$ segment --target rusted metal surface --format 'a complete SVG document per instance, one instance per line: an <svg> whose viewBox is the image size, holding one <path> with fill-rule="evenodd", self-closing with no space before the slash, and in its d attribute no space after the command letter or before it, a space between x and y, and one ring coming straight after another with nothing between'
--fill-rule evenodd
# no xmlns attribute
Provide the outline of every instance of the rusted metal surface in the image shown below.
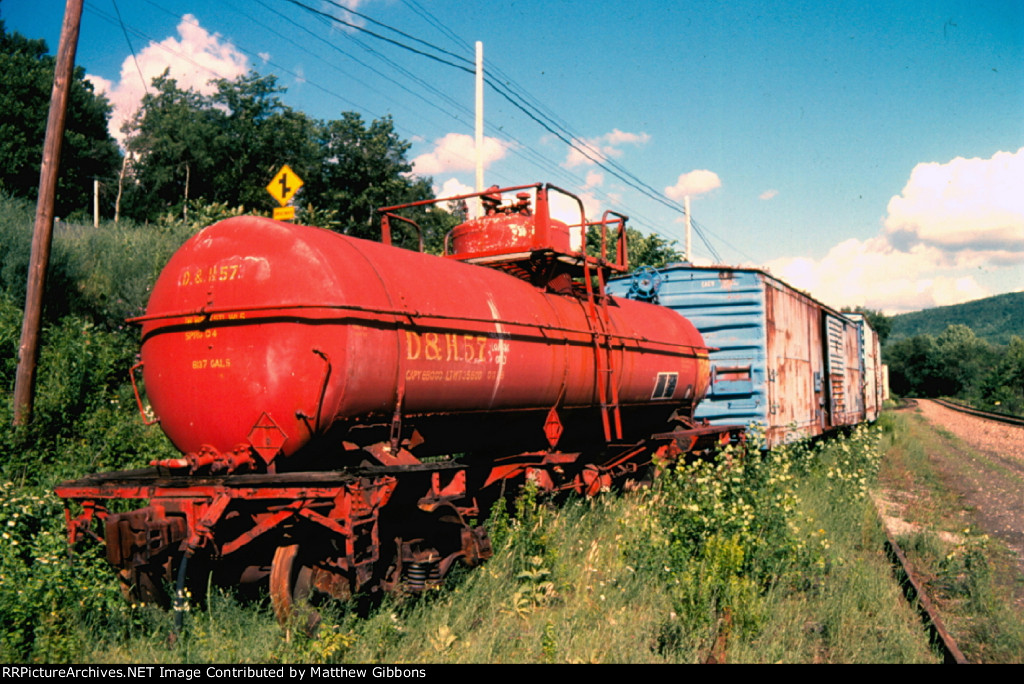
<svg viewBox="0 0 1024 684"><path fill-rule="evenodd" d="M876 420L882 409L884 399L883 392L884 388L879 337L871 327L864 315L855 313L845 313L847 318L857 323L861 339L861 365L864 402L864 419L871 421Z"/></svg>
<svg viewBox="0 0 1024 684"><path fill-rule="evenodd" d="M944 655L944 662L948 664L968 664L968 661L958 647L955 640L946 628L938 611L930 599L923 585L913 572L912 566L890 531L883 525L887 540L886 551L894 565L898 570L904 593L909 601L916 607L928 628L933 644L939 647Z"/></svg>
<svg viewBox="0 0 1024 684"><path fill-rule="evenodd" d="M831 430L872 418L866 410L865 354L871 354L874 367L879 367L877 347L864 347L859 339L867 323L855 323L844 315L758 269L672 264L655 272L647 271L630 278L613 279L608 288L611 294L655 302L678 311L693 322L712 349L709 393L697 408L695 418L717 425L738 424L762 426L769 447L792 440L820 435Z"/></svg>

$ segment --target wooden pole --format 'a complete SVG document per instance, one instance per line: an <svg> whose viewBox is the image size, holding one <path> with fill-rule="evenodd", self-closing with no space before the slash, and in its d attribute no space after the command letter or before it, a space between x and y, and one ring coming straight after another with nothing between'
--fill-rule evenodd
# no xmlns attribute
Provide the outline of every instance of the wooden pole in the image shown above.
<svg viewBox="0 0 1024 684"><path fill-rule="evenodd" d="M42 158L37 206L35 218L28 277L25 310L19 349L19 362L17 366L14 399L14 425L23 425L30 422L32 414L41 314L46 272L51 248L55 197L61 145L63 139L68 97L72 80L83 4L83 0L67 0L59 44Z"/></svg>

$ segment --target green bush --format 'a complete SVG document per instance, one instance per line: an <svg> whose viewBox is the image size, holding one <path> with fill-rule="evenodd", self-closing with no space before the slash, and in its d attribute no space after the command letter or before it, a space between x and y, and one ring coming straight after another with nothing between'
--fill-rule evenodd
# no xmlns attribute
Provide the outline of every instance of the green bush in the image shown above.
<svg viewBox="0 0 1024 684"><path fill-rule="evenodd" d="M79 660L98 633L111 636L123 635L135 624L131 606L126 604L111 576L110 567L95 549L69 563L62 504L52 492L21 488L7 481L0 488L0 618L4 628L0 633L0 659L4 662L54 662ZM101 631L91 633L90 626L97 626Z"/></svg>

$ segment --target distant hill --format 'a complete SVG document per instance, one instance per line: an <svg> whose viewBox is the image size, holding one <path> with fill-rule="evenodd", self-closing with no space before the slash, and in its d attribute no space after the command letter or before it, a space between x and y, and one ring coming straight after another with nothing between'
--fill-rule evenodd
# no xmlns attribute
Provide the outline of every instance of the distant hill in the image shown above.
<svg viewBox="0 0 1024 684"><path fill-rule="evenodd" d="M964 324L971 328L977 336L991 343L1005 345L1013 334L1024 338L1024 292L1015 292L972 301L956 305L940 307L894 316L888 343L921 334L940 335L950 324Z"/></svg>

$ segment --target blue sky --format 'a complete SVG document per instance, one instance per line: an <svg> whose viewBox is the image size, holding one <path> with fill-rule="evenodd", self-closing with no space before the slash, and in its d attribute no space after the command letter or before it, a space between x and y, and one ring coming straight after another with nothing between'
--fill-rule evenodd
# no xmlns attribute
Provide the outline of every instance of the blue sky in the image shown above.
<svg viewBox="0 0 1024 684"><path fill-rule="evenodd" d="M834 306L862 305L894 312L947 304L1024 288L1024 2L901 1L897 2L574 2L517 0L495 3L437 0L349 0L343 4L404 33L404 37L321 0L298 2L422 50L416 38L472 61L472 42L483 41L487 73L528 96L527 107L552 117L605 168L583 157L490 88L486 94L486 183L516 184L548 180L582 195L592 216L610 208L630 215L636 227L682 242L681 213L667 206L691 195L692 213L714 250L695 237L694 260L761 266ZM200 88L212 77L231 78L250 69L278 76L286 103L318 118L337 118L342 111L358 111L368 120L391 114L420 174L432 177L439 191L472 185L473 75L329 21L288 0L119 0L86 0L77 61L125 112L143 93L140 69L148 79L168 66L180 83ZM61 0L1 0L0 13L8 30L45 38L55 53L63 9ZM611 170L625 170L648 188L643 195Z"/></svg>

